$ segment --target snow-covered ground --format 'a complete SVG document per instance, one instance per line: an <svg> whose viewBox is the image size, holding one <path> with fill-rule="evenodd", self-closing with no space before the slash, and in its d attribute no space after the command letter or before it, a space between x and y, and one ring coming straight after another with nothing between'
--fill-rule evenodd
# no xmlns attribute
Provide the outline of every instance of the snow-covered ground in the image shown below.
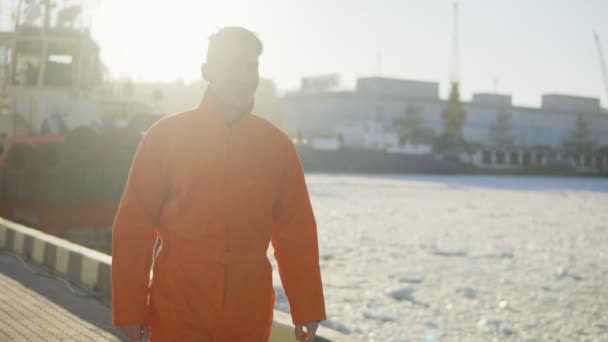
<svg viewBox="0 0 608 342"><path fill-rule="evenodd" d="M365 341L488 341L494 340L532 341L543 340L580 341L608 341L608 179L481 176L371 176L307 174L307 180L318 223L321 261L328 318L324 324ZM273 259L278 299L277 308L287 311L287 305Z"/></svg>

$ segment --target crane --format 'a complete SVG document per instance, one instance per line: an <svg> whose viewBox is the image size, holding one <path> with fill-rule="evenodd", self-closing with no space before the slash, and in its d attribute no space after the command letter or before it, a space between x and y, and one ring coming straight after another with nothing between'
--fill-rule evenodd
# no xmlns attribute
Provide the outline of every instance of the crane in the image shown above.
<svg viewBox="0 0 608 342"><path fill-rule="evenodd" d="M460 76L460 63L459 56L460 52L459 48L458 17L458 3L454 3L453 6L452 37L451 44L450 67L449 71L450 73L450 83L458 83Z"/></svg>
<svg viewBox="0 0 608 342"><path fill-rule="evenodd" d="M598 52L602 74L603 81L605 89L606 95L607 107L608 109L608 73L600 42L600 40L598 35L595 31L593 32Z"/></svg>
<svg viewBox="0 0 608 342"><path fill-rule="evenodd" d="M452 47L450 63L450 81L451 85L447 108L443 113L443 117L445 125L445 143L452 147L463 144L462 127L466 118L466 114L461 106L459 90L460 78L460 72L458 22L458 4L454 2L453 9Z"/></svg>

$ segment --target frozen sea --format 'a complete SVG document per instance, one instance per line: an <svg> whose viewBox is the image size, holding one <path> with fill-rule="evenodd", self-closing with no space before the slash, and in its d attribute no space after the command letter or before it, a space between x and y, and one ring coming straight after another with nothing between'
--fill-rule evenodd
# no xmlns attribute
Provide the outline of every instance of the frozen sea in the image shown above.
<svg viewBox="0 0 608 342"><path fill-rule="evenodd" d="M557 178L498 176L436 176L338 175L308 174L307 181L318 225L320 256L328 320L323 324L364 341L526 341L549 340L574 341L608 341L608 179L592 178ZM286 312L288 307L273 260L275 286L277 290L277 308Z"/></svg>

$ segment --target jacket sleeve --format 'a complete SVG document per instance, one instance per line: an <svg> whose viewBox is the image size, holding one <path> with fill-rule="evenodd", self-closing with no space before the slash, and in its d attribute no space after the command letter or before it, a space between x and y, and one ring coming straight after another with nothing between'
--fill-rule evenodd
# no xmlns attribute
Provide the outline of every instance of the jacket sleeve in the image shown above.
<svg viewBox="0 0 608 342"><path fill-rule="evenodd" d="M284 175L281 184L278 197L273 209L274 221L272 236L272 243L279 270L280 277L289 302L293 323L298 324L326 319L323 290L320 270L316 222L312 209L301 163L294 145L289 140L287 151L284 157L286 163Z"/></svg>
<svg viewBox="0 0 608 342"><path fill-rule="evenodd" d="M150 270L157 238L155 229L158 224L161 208L167 191L166 164L164 159L166 146L165 140L155 125L145 135L139 145L135 154L128 178L113 225L112 250L112 312L114 325L147 324L148 320L147 300Z"/></svg>

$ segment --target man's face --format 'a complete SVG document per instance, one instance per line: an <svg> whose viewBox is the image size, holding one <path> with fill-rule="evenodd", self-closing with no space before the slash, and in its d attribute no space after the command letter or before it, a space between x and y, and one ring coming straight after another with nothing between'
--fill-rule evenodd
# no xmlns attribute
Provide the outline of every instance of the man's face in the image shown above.
<svg viewBox="0 0 608 342"><path fill-rule="evenodd" d="M214 95L218 97L220 101L227 105L239 108L246 108L250 103L257 88L259 80L259 76L258 63L259 57L256 49L249 46L242 46L233 45L225 48L223 55L217 55L210 59L207 64L203 64L203 78L209 82Z"/></svg>

